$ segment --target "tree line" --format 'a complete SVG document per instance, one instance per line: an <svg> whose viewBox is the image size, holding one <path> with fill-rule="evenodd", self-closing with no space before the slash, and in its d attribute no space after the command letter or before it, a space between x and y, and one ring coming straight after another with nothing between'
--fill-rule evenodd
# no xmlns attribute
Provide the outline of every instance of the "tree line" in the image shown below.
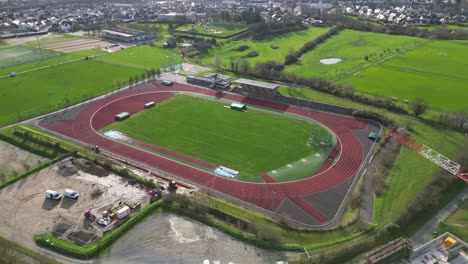
<svg viewBox="0 0 468 264"><path fill-rule="evenodd" d="M312 50L332 36L339 32L341 29L341 27L332 27L324 34L320 36L319 36L313 40L306 43L298 51L294 52L290 52L285 58L285 65L293 64L293 63L297 62L300 57L305 53L311 50Z"/></svg>

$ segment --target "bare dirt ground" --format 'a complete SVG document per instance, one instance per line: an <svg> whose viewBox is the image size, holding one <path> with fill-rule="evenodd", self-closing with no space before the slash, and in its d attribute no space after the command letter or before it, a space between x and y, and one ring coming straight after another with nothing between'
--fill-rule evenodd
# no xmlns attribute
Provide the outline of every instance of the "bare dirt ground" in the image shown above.
<svg viewBox="0 0 468 264"><path fill-rule="evenodd" d="M50 33L48 33L44 35L25 37L17 38L6 39L7 44L12 45L24 44L32 42L37 42L37 40L47 40L63 38L63 36L58 34Z"/></svg>
<svg viewBox="0 0 468 264"><path fill-rule="evenodd" d="M103 41L99 39L76 39L78 40L74 40L65 42L51 44L43 46L43 48L67 53L75 52L83 50L96 49L103 49L106 47L110 47L112 44L106 41Z"/></svg>
<svg viewBox="0 0 468 264"><path fill-rule="evenodd" d="M18 148L14 146L3 141L0 141L0 174L5 176L9 176L20 173L27 170L27 168L31 168L48 159Z"/></svg>
<svg viewBox="0 0 468 264"><path fill-rule="evenodd" d="M93 236L102 234L103 228L95 222L85 219L83 212L89 208L99 219L102 212L119 203L125 201L141 202L141 209L149 203L149 198L147 190L138 184L131 185L128 180L112 174L100 177L80 171L67 159L0 190L0 204L4 214L0 221L0 236L10 239L29 248L36 248L33 239L34 234L51 233L64 239L89 241ZM62 194L65 188L73 189L81 195L77 200L63 198L58 201L45 198L44 191L48 189L54 190ZM101 191L102 195L96 195L97 189Z"/></svg>
<svg viewBox="0 0 468 264"><path fill-rule="evenodd" d="M202 72L210 70L210 68L208 68L201 66L189 63L183 63L183 70L179 71L178 73L186 75L197 75Z"/></svg>

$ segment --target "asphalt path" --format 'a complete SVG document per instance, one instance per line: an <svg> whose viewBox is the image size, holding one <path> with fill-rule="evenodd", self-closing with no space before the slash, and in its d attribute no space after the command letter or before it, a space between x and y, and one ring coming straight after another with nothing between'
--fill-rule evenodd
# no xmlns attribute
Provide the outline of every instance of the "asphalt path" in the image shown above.
<svg viewBox="0 0 468 264"><path fill-rule="evenodd" d="M415 247L423 244L433 239L432 234L435 227L441 222L447 219L462 203L464 199L468 199L468 187L465 187L465 189L451 201L435 215L427 222L422 226L419 229L416 233L412 235L410 239L412 240Z"/></svg>

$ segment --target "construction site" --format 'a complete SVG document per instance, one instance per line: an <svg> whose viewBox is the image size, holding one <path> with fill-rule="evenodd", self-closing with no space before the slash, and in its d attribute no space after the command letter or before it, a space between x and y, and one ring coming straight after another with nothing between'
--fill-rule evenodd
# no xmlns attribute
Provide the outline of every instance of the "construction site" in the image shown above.
<svg viewBox="0 0 468 264"><path fill-rule="evenodd" d="M33 236L39 234L50 234L58 238L78 244L85 244L93 241L127 220L134 214L162 195L162 189L167 192L167 187L170 183L153 177L162 188L156 190L148 188L131 179L126 179L114 174L86 159L70 157L59 162L5 188L0 191L0 200L5 210L12 213L0 220L0 235L30 247L34 246ZM64 195L59 199L44 197L49 190ZM73 190L77 197L73 199L64 192ZM145 172L132 169L142 177L149 176ZM183 192L185 188L178 188Z"/></svg>

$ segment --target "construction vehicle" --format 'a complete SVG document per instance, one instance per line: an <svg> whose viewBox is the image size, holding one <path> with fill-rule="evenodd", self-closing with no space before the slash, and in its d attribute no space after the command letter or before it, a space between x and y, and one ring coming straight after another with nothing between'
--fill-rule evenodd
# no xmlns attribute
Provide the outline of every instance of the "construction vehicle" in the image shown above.
<svg viewBox="0 0 468 264"><path fill-rule="evenodd" d="M91 220L94 220L92 221L96 220L96 216L94 214L93 215L89 209L86 209L84 213L84 217L85 215L86 219Z"/></svg>

